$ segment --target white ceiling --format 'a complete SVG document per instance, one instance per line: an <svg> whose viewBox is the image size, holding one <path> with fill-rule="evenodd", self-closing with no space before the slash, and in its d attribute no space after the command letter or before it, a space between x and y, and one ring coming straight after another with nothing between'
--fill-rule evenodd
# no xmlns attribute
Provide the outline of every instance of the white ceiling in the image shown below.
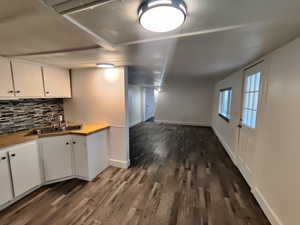
<svg viewBox="0 0 300 225"><path fill-rule="evenodd" d="M162 34L157 34L146 31L139 25L136 12L141 0L116 0L111 3L88 10L72 14L71 17L99 36L115 46L114 51L99 47L87 34L43 4L37 0L0 0L0 55L9 56L42 53L38 55L22 56L22 58L39 62L71 68L94 66L98 62L114 63L118 66L130 66L132 74L136 77L135 81L149 84L154 81L159 82L159 72L166 71L166 76L209 76L214 77L221 76L239 68L300 35L300 0L251 0L186 0L188 14L186 22L178 31ZM48 54L52 52L59 52L54 54ZM140 76L147 77L142 80Z"/></svg>

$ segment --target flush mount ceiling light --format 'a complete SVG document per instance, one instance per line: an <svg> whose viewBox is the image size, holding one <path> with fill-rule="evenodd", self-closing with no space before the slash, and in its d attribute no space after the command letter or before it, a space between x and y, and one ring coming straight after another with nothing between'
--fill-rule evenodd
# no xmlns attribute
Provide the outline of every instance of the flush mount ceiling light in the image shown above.
<svg viewBox="0 0 300 225"><path fill-rule="evenodd" d="M153 32L166 32L174 30L181 26L184 22L186 17L187 9L186 5L183 0L145 0L141 5L138 10L138 15L140 24L146 29Z"/></svg>
<svg viewBox="0 0 300 225"><path fill-rule="evenodd" d="M97 63L97 65L96 63L97 67L102 68L114 68L114 64L104 63Z"/></svg>

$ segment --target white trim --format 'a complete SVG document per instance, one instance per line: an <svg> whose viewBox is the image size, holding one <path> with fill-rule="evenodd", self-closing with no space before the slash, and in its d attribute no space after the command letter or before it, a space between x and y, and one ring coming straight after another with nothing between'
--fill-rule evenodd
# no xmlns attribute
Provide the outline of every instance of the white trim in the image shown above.
<svg viewBox="0 0 300 225"><path fill-rule="evenodd" d="M229 155L232 161L235 165L237 165L236 162L236 157L232 150L225 140L216 129L212 126L212 128L215 134L218 138L221 143Z"/></svg>
<svg viewBox="0 0 300 225"><path fill-rule="evenodd" d="M128 128L128 126L126 125L110 124L109 127L114 128Z"/></svg>
<svg viewBox="0 0 300 225"><path fill-rule="evenodd" d="M224 139L216 129L212 126L212 128L214 132L225 149L228 153L231 159L236 166L244 177L248 184L251 188L251 191L257 201L265 214L271 223L273 225L284 225L277 214L274 211L260 190L256 187L254 183L250 183L246 178L245 173L246 173L243 167L243 161L239 162L240 160L239 158L235 156L228 145Z"/></svg>
<svg viewBox="0 0 300 225"><path fill-rule="evenodd" d="M272 225L284 225L283 223L278 216L274 211L266 199L263 195L261 191L256 187L252 189L251 190L251 191L255 197L259 204L263 210L267 217L270 221Z"/></svg>
<svg viewBox="0 0 300 225"><path fill-rule="evenodd" d="M109 159L111 167L112 166L122 168L129 168L130 164L130 161L125 161L113 159Z"/></svg>
<svg viewBox="0 0 300 225"><path fill-rule="evenodd" d="M1 211L15 203L29 194L35 191L41 187L43 186L43 184L39 184L41 185L38 185L29 190L22 194L3 204L1 205L0 206L0 211Z"/></svg>
<svg viewBox="0 0 300 225"><path fill-rule="evenodd" d="M161 120L155 120L156 123L161 123L172 124L183 125L196 126L211 127L211 125L209 121L192 122L178 121Z"/></svg>
<svg viewBox="0 0 300 225"><path fill-rule="evenodd" d="M131 124L129 128L131 128L135 126L144 122L145 121L139 121L141 122L136 121L138 122L133 122L135 123Z"/></svg>

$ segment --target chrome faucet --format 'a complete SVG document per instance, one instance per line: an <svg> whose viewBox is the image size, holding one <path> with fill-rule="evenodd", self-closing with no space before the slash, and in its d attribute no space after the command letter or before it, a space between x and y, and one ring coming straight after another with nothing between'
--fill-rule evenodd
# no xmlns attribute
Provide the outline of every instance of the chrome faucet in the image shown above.
<svg viewBox="0 0 300 225"><path fill-rule="evenodd" d="M59 115L58 117L59 123L59 127L62 127L63 117L63 115Z"/></svg>

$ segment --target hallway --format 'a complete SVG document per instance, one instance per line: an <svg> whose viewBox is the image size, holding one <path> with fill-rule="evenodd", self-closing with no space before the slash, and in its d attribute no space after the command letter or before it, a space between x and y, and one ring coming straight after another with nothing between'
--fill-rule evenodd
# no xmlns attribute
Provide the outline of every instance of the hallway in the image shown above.
<svg viewBox="0 0 300 225"><path fill-rule="evenodd" d="M132 164L131 169L123 169L110 167L101 174L92 182L88 183L78 180L74 180L47 186L40 189L0 213L0 225L6 225L40 225L65 225L69 224L100 225L198 225L269 225L269 223L251 194L249 188L239 172L234 166L210 128L186 126L157 124L152 122L145 122L130 129L131 143L130 147Z"/></svg>
<svg viewBox="0 0 300 225"><path fill-rule="evenodd" d="M164 215L159 215L162 211L157 209L158 216L153 211L153 219L161 221L153 224L206 224L217 225L221 224L254 225L270 224L266 218L252 195L248 186L237 169L234 165L211 129L211 128L176 125L167 125L148 122L137 126L131 129L130 136L131 143L130 147L132 164L135 168L146 169L148 173L147 181L157 186L155 207L166 207L164 211Z"/></svg>

